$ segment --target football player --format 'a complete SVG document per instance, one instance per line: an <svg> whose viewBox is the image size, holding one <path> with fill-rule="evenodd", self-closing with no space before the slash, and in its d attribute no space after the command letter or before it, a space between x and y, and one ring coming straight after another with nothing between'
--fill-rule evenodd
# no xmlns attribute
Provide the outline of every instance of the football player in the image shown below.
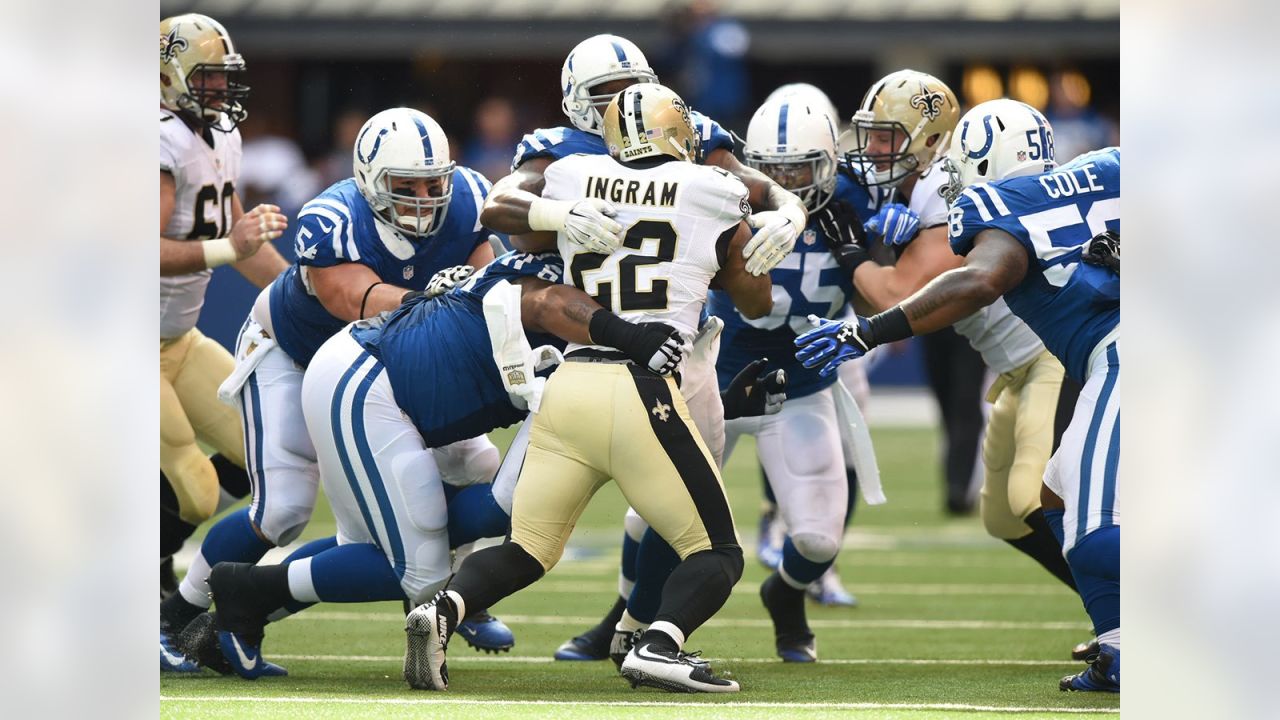
<svg viewBox="0 0 1280 720"><path fill-rule="evenodd" d="M431 117L410 108L392 108L376 114L365 123L352 150L355 175L330 187L300 209L295 238L297 261L260 295L242 330L237 349L237 369L221 392L239 407L244 426L253 500L249 507L227 516L211 529L178 591L161 605L161 632L180 630L211 604L207 580L210 568L220 562L257 562L270 547L289 545L304 529L315 505L318 482L316 455L305 427L301 403L302 374L321 344L350 321L373 316L425 291L436 293L492 259L493 252L477 216L490 185L481 174L452 162L445 133ZM483 436L439 450L453 485L466 485L491 479L498 468L498 450ZM509 649L514 641L508 628L482 611L468 621L468 640L487 650Z"/></svg>
<svg viewBox="0 0 1280 720"><path fill-rule="evenodd" d="M1060 680L1061 690L1120 691L1120 518L1118 484L1119 438L1119 312L1120 151L1117 147L1085 154L1060 167L1055 165L1051 126L1037 110L1013 100L996 100L976 106L960 120L958 139L946 153L948 232L952 249L964 258L961 267L942 273L921 290L882 313L850 323L825 322L796 340L804 364L832 372L838 364L875 346L959 322L1000 299L1039 336L1070 377L1083 385L1071 420L1044 472L1043 516L1057 538L1093 625L1100 651L1085 671Z"/></svg>
<svg viewBox="0 0 1280 720"><path fill-rule="evenodd" d="M414 298L392 313L350 325L329 339L315 354L305 374L301 399L310 439L317 453L320 477L337 522L337 541L317 546L314 555L298 550L285 564L269 566L224 562L213 567L209 582L216 605L216 639L222 657L241 677L258 677L270 666L260 655L267 617L278 610L318 602L360 602L407 599L416 606L430 598L450 576L450 546L507 533L512 488L492 488L497 511L473 520L470 536L461 539L454 531L442 464L433 450L517 422L537 405L545 380L538 367L556 343L544 332L581 342L606 342L646 366L661 368L679 359L683 349L671 328L630 324L602 309L590 296L559 282L562 266L559 257L511 252L498 259L449 292L435 298ZM197 619L183 632L183 649L204 660L210 621Z"/></svg>
<svg viewBox="0 0 1280 720"><path fill-rule="evenodd" d="M162 555L171 555L194 527L217 511L221 483L230 487L245 486L242 430L233 410L217 402L216 388L231 372L234 362L225 349L195 328L213 268L230 264L258 287L266 286L286 265L269 242L282 234L287 222L274 205L259 205L245 214L236 188L241 162L241 139L237 126L245 117L249 88L241 81L246 65L223 26L205 15L185 14L160 21L160 376L162 496L170 496L174 512L162 512ZM211 446L216 454L209 459L196 442Z"/></svg>
<svg viewBox="0 0 1280 720"><path fill-rule="evenodd" d="M788 376L787 401L777 415L726 422L726 457L743 434L755 435L758 453L787 531L778 568L761 586L760 595L774 623L776 652L786 662L812 662L817 659L816 642L805 618L805 590L831 567L840 548L853 494L849 486L840 428L845 424L837 394L848 397L847 389L834 386L838 378L801 367L790 350L797 335L810 328L806 317L845 318L854 293L851 277L829 247L841 244L844 231L836 225L871 221L880 206L879 197L837 170L836 127L821 102L810 96L785 93L756 110L748 129L744 154L747 162L805 200L812 221L794 250L771 272L774 300L772 313L753 319L734 309L732 300L719 291L711 294L710 311L726 322L717 370L724 383L749 362L764 357L770 358L769 367L784 368Z"/></svg>
<svg viewBox="0 0 1280 720"><path fill-rule="evenodd" d="M616 210L610 201L597 198L580 199L570 204L540 197L547 165L572 154L609 154L601 135L601 111L625 86L658 81L643 53L630 40L614 35L597 35L580 42L567 56L561 72L562 109L571 125L536 130L523 138L512 161L512 173L496 182L481 217L487 226L511 234L516 248L537 247L535 234L534 244L521 244L525 235L541 231L564 232L569 241L594 252L609 252L621 244L621 226L611 217ZM699 155L695 161L718 166L739 178L749 188L749 202L757 211L748 220L758 230L746 247L748 272L764 275L790 252L808 217L802 201L766 176L742 164L732 153L734 139L715 121L691 109L691 118L699 137ZM700 353L690 361L684 381L687 402L714 456L721 456L724 432L717 426L725 414L715 389L714 356ZM585 634L567 642L557 652L558 659L604 659L615 627L623 613L631 581L626 579L621 593L603 621ZM628 525L639 532L624 535L623 558L636 558L643 525L637 518ZM714 351L719 325L704 325L697 347ZM624 568L624 576L632 579L650 574ZM670 548L659 548L655 554L670 557ZM649 533L649 545L661 540Z"/></svg>
<svg viewBox="0 0 1280 720"><path fill-rule="evenodd" d="M1079 388L1032 330L1011 311L1003 299L998 299L955 324L955 330L968 339L992 373L998 376L986 398L993 404L983 443L984 476L981 511L986 531L1031 557L1074 590L1075 582L1041 510L1040 489L1044 468L1066 425ZM851 159L871 184L895 188L918 216L920 230L884 240L898 249L897 263L887 267L868 260L860 247L848 246L855 285L874 310L881 311L898 304L944 272L961 266L965 260L951 251L947 236L947 204L943 195L948 179L941 162L960 115L954 93L937 78L912 70L898 70L872 85L853 119L858 147ZM886 228L901 225L900 206L890 206L878 219Z"/></svg>
<svg viewBox="0 0 1280 720"><path fill-rule="evenodd" d="M761 465L761 475L764 485L764 498L757 536L757 559L770 570L776 570L779 564L786 535L785 522L778 513L776 498L769 483L767 469ZM808 83L790 83L777 88L765 99L765 104L787 97L799 98L826 113L831 119L836 132L837 158L842 155L839 151L842 129L839 123L840 115L828 96L820 88ZM844 588L834 564L819 579L810 584L806 591L810 598L822 605L852 607L857 606L857 599ZM865 407L868 398L865 362L851 362L840 366L840 380L853 396L859 407ZM856 502L856 475L851 458L846 457L846 473L849 483L850 513L845 522L851 519L853 506ZM842 435L848 432L847 426L841 426ZM814 208L806 202L812 214Z"/></svg>
<svg viewBox="0 0 1280 720"><path fill-rule="evenodd" d="M467 557L445 591L407 617L406 677L414 688L447 690L446 650L449 638L470 604L489 605L535 582L558 561L578 517L593 494L612 478L636 512L676 550L681 561L664 586L656 621L640 636L622 664L621 673L632 682L678 692L736 692L737 682L717 677L707 664L681 651L685 640L724 604L743 569L742 553L714 458L702 441L676 383L593 341L570 343L565 364L550 378L533 421L529 447L515 492L510 541ZM748 273L742 249L750 239L748 189L723 169L697 167L698 135L688 109L673 91L653 83L628 86L604 110L603 134L611 156L577 155L547 166L543 199L571 204L586 198L609 200L623 229L622 247L608 254L587 251L561 232L555 245L564 258L569 281L633 323L658 322L674 327L686 348L693 341L710 282L717 281L750 318L768 314L773 303L768 276Z"/></svg>

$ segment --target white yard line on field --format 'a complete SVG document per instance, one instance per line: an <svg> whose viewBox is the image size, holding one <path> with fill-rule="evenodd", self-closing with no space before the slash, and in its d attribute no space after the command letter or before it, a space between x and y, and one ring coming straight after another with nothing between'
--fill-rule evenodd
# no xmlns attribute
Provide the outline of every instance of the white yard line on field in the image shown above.
<svg viewBox="0 0 1280 720"><path fill-rule="evenodd" d="M1073 621L1030 622L1026 621L887 619L842 620L838 619L816 619L808 621L811 628L820 629L892 628L899 629L956 630L1057 630L1086 631L1091 627L1087 622ZM318 610L301 612L288 620L337 621L403 621L403 615L395 612L363 612ZM503 613L500 619L511 624L554 625L593 625L599 621L598 617L541 615L513 615ZM715 618L705 624L710 627L773 628L772 621L763 618L725 619Z"/></svg>
<svg viewBox="0 0 1280 720"><path fill-rule="evenodd" d="M377 705L417 706L444 705L526 706L531 707L579 707L584 706L617 707L689 708L694 707L818 710L823 709L846 710L908 710L975 711L1010 713L1118 714L1119 709L1065 708L973 705L954 703L945 703L763 702L586 701L462 699L432 698L368 698L278 697L244 696L237 697L160 695L160 701L215 705L221 703L247 703Z"/></svg>
<svg viewBox="0 0 1280 720"><path fill-rule="evenodd" d="M1008 666L1063 667L1081 665L1078 661L973 659L969 658L953 659L867 658L824 658L818 661L821 665L894 665L917 666ZM400 663L405 659L402 655L386 656L349 655L271 654L269 659L281 661ZM450 655L450 662L460 661L464 664L475 662L522 664L548 664L559 662L548 656L521 656L478 654L462 652ZM728 657L724 658L704 657L709 661L719 663L754 664L773 664L781 662L777 657Z"/></svg>

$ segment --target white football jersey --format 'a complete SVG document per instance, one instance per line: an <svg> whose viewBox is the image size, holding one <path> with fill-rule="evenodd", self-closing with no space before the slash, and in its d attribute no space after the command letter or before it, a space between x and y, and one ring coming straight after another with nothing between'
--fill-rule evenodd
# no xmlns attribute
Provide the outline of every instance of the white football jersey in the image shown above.
<svg viewBox="0 0 1280 720"><path fill-rule="evenodd" d="M609 256L585 252L560 233L557 245L565 265L565 283L577 286L604 306L629 322L661 321L675 327L684 336L687 352L697 329L711 279L720 269L716 242L727 230L734 229L750 211L745 184L722 169L673 160L650 168L625 166L606 155L571 155L546 167L543 197L559 200L600 198L616 206L625 237L623 247ZM585 346L570 344L569 351Z"/></svg>
<svg viewBox="0 0 1280 720"><path fill-rule="evenodd" d="M210 147L198 133L193 131L174 113L161 108L160 131L160 170L171 173L175 182L175 204L168 224L160 230L163 237L180 241L199 241L224 237L230 233L233 200L241 164L241 138L238 128L229 133L211 131L215 146ZM160 278L160 339L176 338L196 326L212 270L204 270L186 275Z"/></svg>
<svg viewBox="0 0 1280 720"><path fill-rule="evenodd" d="M969 340L972 347L981 354L988 368L997 373L1009 372L1031 361L1045 349L1041 340L1025 323L1011 312L1004 299L1000 298L994 303L955 323L954 329ZM948 178L938 161L928 168L913 188L908 207L919 215L921 229L942 225L948 223L948 205L940 193Z"/></svg>

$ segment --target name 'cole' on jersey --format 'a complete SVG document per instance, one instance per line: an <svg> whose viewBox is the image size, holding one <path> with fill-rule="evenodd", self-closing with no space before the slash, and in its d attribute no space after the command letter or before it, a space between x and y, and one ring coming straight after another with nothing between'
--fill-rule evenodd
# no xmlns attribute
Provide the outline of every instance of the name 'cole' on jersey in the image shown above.
<svg viewBox="0 0 1280 720"><path fill-rule="evenodd" d="M708 306L709 313L720 317L725 323L716 369L721 389L725 389L731 381L747 364L763 357L770 359L766 371L782 368L787 372L787 398L808 396L833 384L838 376L820 377L817 369L806 369L795 359L794 339L811 328L806 318L810 314L832 319L844 317L855 292L851 274L840 268L828 249L816 219L812 217L792 251L771 273L773 309L769 315L753 320L745 318L737 309L726 291L712 290ZM839 171L832 202L846 202L852 206L860 222L865 222L879 210L883 198Z"/></svg>
<svg viewBox="0 0 1280 720"><path fill-rule="evenodd" d="M1087 379L1090 354L1118 327L1120 317L1119 276L1111 270L1081 262L1082 251L1092 237L1107 230L1120 231L1120 149L1114 147L1082 155L1049 173L1007 179L966 188L949 212L949 233L953 251L964 256L972 249L975 236L986 228L997 228L1017 238L1028 254L1028 270L1022 282L1004 296L1011 310L1036 332L1050 351L1061 360L1069 375L1082 384Z"/></svg>
<svg viewBox="0 0 1280 720"><path fill-rule="evenodd" d="M721 237L735 228L750 211L745 184L721 169L672 160L648 168L625 166L606 155L574 155L547 166L543 197L559 200L574 200L586 197L603 198L614 204L619 213L614 219L624 227L624 245L609 256L586 252L560 234L557 245L566 269L565 281L593 296L600 305L630 322L662 321L682 332L687 350L698 327L711 279L720 269ZM570 351L584 346L570 343Z"/></svg>
<svg viewBox="0 0 1280 720"><path fill-rule="evenodd" d="M494 364L492 345L483 312L483 297L501 281L533 276L552 283L561 283L564 268L560 257L554 253L529 254L513 250L493 260L464 283L437 298L412 300L387 316L355 324L351 331L353 338L385 366L396 400L422 435L428 447L438 447L519 422L528 412L513 406L498 369ZM549 335L526 333L532 347L550 344L563 349L564 341Z"/></svg>
<svg viewBox="0 0 1280 720"><path fill-rule="evenodd" d="M378 220L353 179L349 178L334 184L303 206L296 221L295 244L297 259L270 287L269 331L288 355L305 368L323 343L348 323L330 314L315 295L308 278L308 267L328 267L347 262L362 263L376 272L381 281L414 290L423 290L436 271L465 263L477 246L486 241L489 232L480 225L479 214L491 185L481 174L459 165L453 172L452 195L442 229L432 237L417 241Z"/></svg>
<svg viewBox="0 0 1280 720"><path fill-rule="evenodd" d="M161 236L178 241L199 241L227 237L231 230L233 200L241 166L241 138L238 128L228 132L208 131L204 137L189 128L177 114L162 108L160 112L160 170L172 174L175 184L174 207L168 223L161 230ZM212 270L206 269L194 273L160 278L160 339L171 339L182 335L196 325Z"/></svg>
<svg viewBox="0 0 1280 720"><path fill-rule="evenodd" d="M517 146L511 168L513 172L528 160L543 157L559 160L574 154L609 155L602 136L571 127L562 126L553 128L542 128L526 135ZM690 115L691 124L699 135L702 158L717 148L723 148L732 152L734 145L733 137L711 118L691 110Z"/></svg>

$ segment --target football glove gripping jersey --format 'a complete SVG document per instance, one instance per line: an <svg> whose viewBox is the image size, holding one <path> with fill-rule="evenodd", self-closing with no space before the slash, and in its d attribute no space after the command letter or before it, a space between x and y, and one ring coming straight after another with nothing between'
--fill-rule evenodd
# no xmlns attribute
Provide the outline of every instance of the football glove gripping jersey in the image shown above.
<svg viewBox="0 0 1280 720"><path fill-rule="evenodd" d="M867 251L864 229L852 207L847 203L835 200L814 215L825 244L840 267L851 273L861 264L871 259Z"/></svg>
<svg viewBox="0 0 1280 720"><path fill-rule="evenodd" d="M472 265L459 265L441 270L432 276L424 291L425 298L433 298L446 292L467 279L476 271Z"/></svg>
<svg viewBox="0 0 1280 720"><path fill-rule="evenodd" d="M918 235L920 219L918 214L900 203L892 203L881 208L878 213L864 224L864 230L870 235L881 236L885 246L906 246Z"/></svg>

